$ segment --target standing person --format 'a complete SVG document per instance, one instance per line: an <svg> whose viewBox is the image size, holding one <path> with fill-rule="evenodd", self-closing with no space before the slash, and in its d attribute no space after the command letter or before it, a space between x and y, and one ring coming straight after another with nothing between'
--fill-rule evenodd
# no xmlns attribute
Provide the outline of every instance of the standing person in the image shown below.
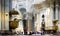
<svg viewBox="0 0 60 36"><path fill-rule="evenodd" d="M25 27L24 30L24 34L27 35L27 27Z"/></svg>
<svg viewBox="0 0 60 36"><path fill-rule="evenodd" d="M43 17L42 21L41 25L42 23L42 34L46 33L45 32L45 24L44 17L46 16L42 15L42 19Z"/></svg>

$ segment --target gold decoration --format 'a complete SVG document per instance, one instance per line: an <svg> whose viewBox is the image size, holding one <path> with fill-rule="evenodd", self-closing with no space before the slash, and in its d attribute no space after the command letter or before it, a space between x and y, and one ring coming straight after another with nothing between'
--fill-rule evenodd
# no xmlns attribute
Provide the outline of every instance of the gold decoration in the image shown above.
<svg viewBox="0 0 60 36"><path fill-rule="evenodd" d="M18 24L18 21L9 21L9 26L13 29L17 28Z"/></svg>
<svg viewBox="0 0 60 36"><path fill-rule="evenodd" d="M35 4L33 5L36 10L37 8L37 10L42 8L41 4Z"/></svg>

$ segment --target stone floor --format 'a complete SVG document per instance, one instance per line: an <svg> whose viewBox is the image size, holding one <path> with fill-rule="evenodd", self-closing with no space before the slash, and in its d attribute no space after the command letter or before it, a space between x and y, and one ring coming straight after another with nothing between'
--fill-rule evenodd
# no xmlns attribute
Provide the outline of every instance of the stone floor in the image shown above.
<svg viewBox="0 0 60 36"><path fill-rule="evenodd" d="M0 35L1 36L60 36L60 35L54 35L50 34L46 34L44 35Z"/></svg>
<svg viewBox="0 0 60 36"><path fill-rule="evenodd" d="M0 35L1 36L60 36L60 33L55 35L53 34L46 34L44 35L38 34L26 35L16 35L18 34L10 35Z"/></svg>
<svg viewBox="0 0 60 36"><path fill-rule="evenodd" d="M12 33L9 31L0 31L0 36L60 36L60 33L50 34L46 34L44 35L38 34L26 35L17 35L16 33Z"/></svg>

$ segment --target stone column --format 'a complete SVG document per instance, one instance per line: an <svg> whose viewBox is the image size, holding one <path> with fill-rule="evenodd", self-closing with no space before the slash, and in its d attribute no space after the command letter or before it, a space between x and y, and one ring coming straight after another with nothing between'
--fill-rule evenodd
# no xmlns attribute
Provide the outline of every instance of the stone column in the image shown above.
<svg viewBox="0 0 60 36"><path fill-rule="evenodd" d="M5 11L5 30L9 30L9 13L6 13Z"/></svg>
<svg viewBox="0 0 60 36"><path fill-rule="evenodd" d="M1 0L1 7L2 5L1 10L1 19L2 17L1 22L2 25L1 26L2 30L5 30L5 17L4 15L5 11L4 5L5 6L4 2L5 4L4 0Z"/></svg>
<svg viewBox="0 0 60 36"><path fill-rule="evenodd" d="M27 25L28 29L27 32L29 35L29 19L27 19Z"/></svg>
<svg viewBox="0 0 60 36"><path fill-rule="evenodd" d="M5 30L9 30L9 7L10 3L9 5L9 0L5 0L5 8L4 6L5 10L5 16L4 14L5 18ZM8 3L8 4L7 5L7 3Z"/></svg>
<svg viewBox="0 0 60 36"><path fill-rule="evenodd" d="M37 29L37 24L36 26L37 22L36 24L37 20L37 14L35 14L34 19L34 31L38 30Z"/></svg>
<svg viewBox="0 0 60 36"><path fill-rule="evenodd" d="M57 14L55 15L57 20L58 20L58 4L56 4L56 12L55 13Z"/></svg>
<svg viewBox="0 0 60 36"><path fill-rule="evenodd" d="M9 2L9 10L13 9L12 8L12 0L8 0Z"/></svg>
<svg viewBox="0 0 60 36"><path fill-rule="evenodd" d="M58 17L58 25L57 23L58 28L57 32L60 32L60 5L58 8L58 15L57 13Z"/></svg>
<svg viewBox="0 0 60 36"><path fill-rule="evenodd" d="M28 15L27 22L28 32L27 30L28 34L32 31L32 17L30 13Z"/></svg>
<svg viewBox="0 0 60 36"><path fill-rule="evenodd" d="M32 32L34 32L34 16L32 14Z"/></svg>
<svg viewBox="0 0 60 36"><path fill-rule="evenodd" d="M1 0L1 30L9 30L9 0Z"/></svg>
<svg viewBox="0 0 60 36"><path fill-rule="evenodd" d="M38 10L36 10L35 15L34 19L35 17L34 22L34 26L35 32L40 30L41 29L39 27L41 26L39 26L40 24L40 18L39 13L40 15L39 11L40 12L39 8ZM39 28L39 29L38 29L38 28Z"/></svg>
<svg viewBox="0 0 60 36"><path fill-rule="evenodd" d="M0 31L1 29L1 0L0 1Z"/></svg>

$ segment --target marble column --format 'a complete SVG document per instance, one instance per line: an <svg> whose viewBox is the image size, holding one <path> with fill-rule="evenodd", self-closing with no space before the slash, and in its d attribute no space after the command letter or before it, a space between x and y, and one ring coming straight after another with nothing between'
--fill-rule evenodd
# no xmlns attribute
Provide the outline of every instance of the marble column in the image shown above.
<svg viewBox="0 0 60 36"><path fill-rule="evenodd" d="M9 30L9 9L10 11L9 7L12 5L9 6L9 0L1 0L1 6L0 4L1 8L1 30ZM10 2L12 2L11 0Z"/></svg>
<svg viewBox="0 0 60 36"><path fill-rule="evenodd" d="M32 17L30 13L28 15L27 22L28 32L27 30L28 34L32 31Z"/></svg>
<svg viewBox="0 0 60 36"><path fill-rule="evenodd" d="M1 30L4 30L5 28L5 15L4 17L5 9L4 11L5 7L4 9L5 4L3 3L5 3L4 0L1 0L1 7L2 5L1 10L1 17L2 15L1 20Z"/></svg>
<svg viewBox="0 0 60 36"><path fill-rule="evenodd" d="M59 20L57 25L58 27L57 33L58 32L60 32L60 7L58 7L58 15L57 13L58 17L58 21Z"/></svg>
<svg viewBox="0 0 60 36"><path fill-rule="evenodd" d="M4 8L5 12L4 10L5 13L4 17L5 15L5 19L4 22L5 20L5 24L4 27L5 25L5 30L9 30L9 12L10 8L9 10L10 5L9 7L10 3L9 5L9 0L5 0L5 7L4 5L5 10Z"/></svg>
<svg viewBox="0 0 60 36"><path fill-rule="evenodd" d="M6 13L5 11L5 23L4 27L5 25L5 30L9 30L9 13Z"/></svg>
<svg viewBox="0 0 60 36"><path fill-rule="evenodd" d="M57 14L55 15L57 20L58 20L58 4L56 4L56 12L55 13Z"/></svg>
<svg viewBox="0 0 60 36"><path fill-rule="evenodd" d="M9 10L12 10L12 1L14 0L7 0L9 3Z"/></svg>
<svg viewBox="0 0 60 36"><path fill-rule="evenodd" d="M34 31L38 30L37 29L37 24L36 26L37 18L37 14L35 14L34 19Z"/></svg>
<svg viewBox="0 0 60 36"><path fill-rule="evenodd" d="M35 17L34 22L34 27L35 31L34 29L35 32L40 30L40 10L39 9L35 11L35 15L34 19Z"/></svg>
<svg viewBox="0 0 60 36"><path fill-rule="evenodd" d="M0 31L1 29L1 0L0 1Z"/></svg>

